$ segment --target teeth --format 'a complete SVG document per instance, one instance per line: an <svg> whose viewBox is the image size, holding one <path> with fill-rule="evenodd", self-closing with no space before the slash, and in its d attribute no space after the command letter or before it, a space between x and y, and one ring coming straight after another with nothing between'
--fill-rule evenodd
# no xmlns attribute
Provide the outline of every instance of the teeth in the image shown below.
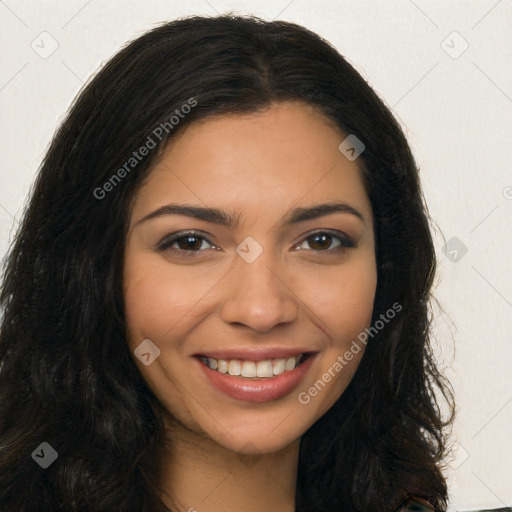
<svg viewBox="0 0 512 512"><path fill-rule="evenodd" d="M268 378L279 375L292 370L297 366L303 357L303 353L299 355L291 357L287 359L282 358L276 359L270 359L257 362L253 361L227 360L202 357L203 362L210 368L224 374L228 374L234 376L241 376L247 378Z"/></svg>
<svg viewBox="0 0 512 512"><path fill-rule="evenodd" d="M241 366L240 361L236 360L230 360L228 366L228 373L231 375L236 376L240 375L241 371Z"/></svg>
<svg viewBox="0 0 512 512"><path fill-rule="evenodd" d="M228 365L226 360L219 359L217 362L217 370L221 373L226 374L228 371Z"/></svg>
<svg viewBox="0 0 512 512"><path fill-rule="evenodd" d="M271 377L273 376L273 372L272 363L269 359L265 361L260 361L256 366L256 376L259 377Z"/></svg>
<svg viewBox="0 0 512 512"><path fill-rule="evenodd" d="M291 357L286 361L285 366L285 371L289 371L292 370L295 366L295 357Z"/></svg>
<svg viewBox="0 0 512 512"><path fill-rule="evenodd" d="M254 362L250 361L246 361L243 363L242 370L242 376L245 377L252 378L257 376L257 364Z"/></svg>
<svg viewBox="0 0 512 512"><path fill-rule="evenodd" d="M286 360L284 359L278 359L274 361L273 370L273 374L275 375L279 375L285 372L285 364Z"/></svg>

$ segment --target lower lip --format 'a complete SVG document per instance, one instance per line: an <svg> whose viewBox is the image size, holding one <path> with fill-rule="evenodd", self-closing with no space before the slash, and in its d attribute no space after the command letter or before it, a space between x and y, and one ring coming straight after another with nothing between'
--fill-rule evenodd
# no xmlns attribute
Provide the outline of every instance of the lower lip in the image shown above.
<svg viewBox="0 0 512 512"><path fill-rule="evenodd" d="M251 402L265 402L280 399L291 393L307 373L313 362L315 354L311 354L308 359L291 371L287 371L280 375L274 377L253 379L221 373L208 367L199 358L198 361L209 381L219 390L235 399Z"/></svg>

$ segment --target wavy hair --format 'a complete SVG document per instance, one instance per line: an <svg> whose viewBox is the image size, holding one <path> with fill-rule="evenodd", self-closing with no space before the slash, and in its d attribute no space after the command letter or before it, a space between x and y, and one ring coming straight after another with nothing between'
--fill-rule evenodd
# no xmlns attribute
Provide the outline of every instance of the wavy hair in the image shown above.
<svg viewBox="0 0 512 512"><path fill-rule="evenodd" d="M3 512L22 511L168 512L153 481L160 468L160 449L165 437L161 407L140 374L127 347L122 282L123 255L131 207L140 185L159 159L167 141L190 123L223 114L256 112L282 101L302 101L317 108L345 134L355 134L366 146L358 160L364 185L372 206L376 241L377 283L372 324L397 301L404 309L371 339L352 382L333 407L303 435L300 446L296 506L300 512L357 511L389 512L409 496L420 496L442 510L446 505L447 490L441 467L446 445L446 428L454 417L452 388L437 369L431 345L431 291L436 265L428 214L419 181L418 170L402 130L387 107L355 69L325 40L298 24L229 14L216 17L189 17L161 24L124 46L80 92L52 140L35 181L24 216L4 262L0 304L3 315L0 334L0 508ZM153 132L192 99L198 102L176 125L163 131L154 148L106 192L98 193ZM42 441L48 443L58 452L58 459L44 470L30 456ZM452 416L443 420L439 400L447 401Z"/></svg>

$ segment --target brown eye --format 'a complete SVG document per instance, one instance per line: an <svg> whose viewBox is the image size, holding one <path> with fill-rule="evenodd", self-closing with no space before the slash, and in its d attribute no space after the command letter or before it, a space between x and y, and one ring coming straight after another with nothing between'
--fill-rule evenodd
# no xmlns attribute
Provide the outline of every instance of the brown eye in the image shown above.
<svg viewBox="0 0 512 512"><path fill-rule="evenodd" d="M178 247L183 250L191 250L195 251L200 249L202 245L202 241L199 237L193 236L187 236L177 239L176 242L178 243Z"/></svg>
<svg viewBox="0 0 512 512"><path fill-rule="evenodd" d="M328 234L315 234L307 240L313 240L310 243L310 247L315 250L322 250L329 249L332 243L332 236Z"/></svg>
<svg viewBox="0 0 512 512"><path fill-rule="evenodd" d="M176 233L165 238L157 245L157 249L161 251L170 250L186 253L199 253L209 248L208 245L215 249L215 246L204 237L193 233Z"/></svg>
<svg viewBox="0 0 512 512"><path fill-rule="evenodd" d="M306 238L298 248L303 249L302 245L307 242L311 250L318 252L325 252L343 248L355 247L355 244L347 236L342 234L343 233L336 234L324 231L313 234Z"/></svg>

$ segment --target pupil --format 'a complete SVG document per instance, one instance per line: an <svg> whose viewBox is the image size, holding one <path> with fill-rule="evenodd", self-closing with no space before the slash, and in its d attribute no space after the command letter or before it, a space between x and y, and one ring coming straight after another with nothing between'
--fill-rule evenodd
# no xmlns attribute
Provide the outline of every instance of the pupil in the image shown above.
<svg viewBox="0 0 512 512"><path fill-rule="evenodd" d="M184 237L180 239L180 248L186 250L190 250L199 249L201 245L200 241L197 237L189 236L188 237ZM199 245L196 243L199 242ZM194 245L194 241L196 242Z"/></svg>
<svg viewBox="0 0 512 512"><path fill-rule="evenodd" d="M318 248L324 249L329 247L330 245L330 240L331 236L327 234L323 234L321 235L314 235L313 237L313 241L314 239L313 245L320 245L320 247ZM320 244L317 244L316 240L317 240L319 239L321 240ZM328 243L326 245L325 241L326 242ZM322 242L323 240L323 244L322 246Z"/></svg>

